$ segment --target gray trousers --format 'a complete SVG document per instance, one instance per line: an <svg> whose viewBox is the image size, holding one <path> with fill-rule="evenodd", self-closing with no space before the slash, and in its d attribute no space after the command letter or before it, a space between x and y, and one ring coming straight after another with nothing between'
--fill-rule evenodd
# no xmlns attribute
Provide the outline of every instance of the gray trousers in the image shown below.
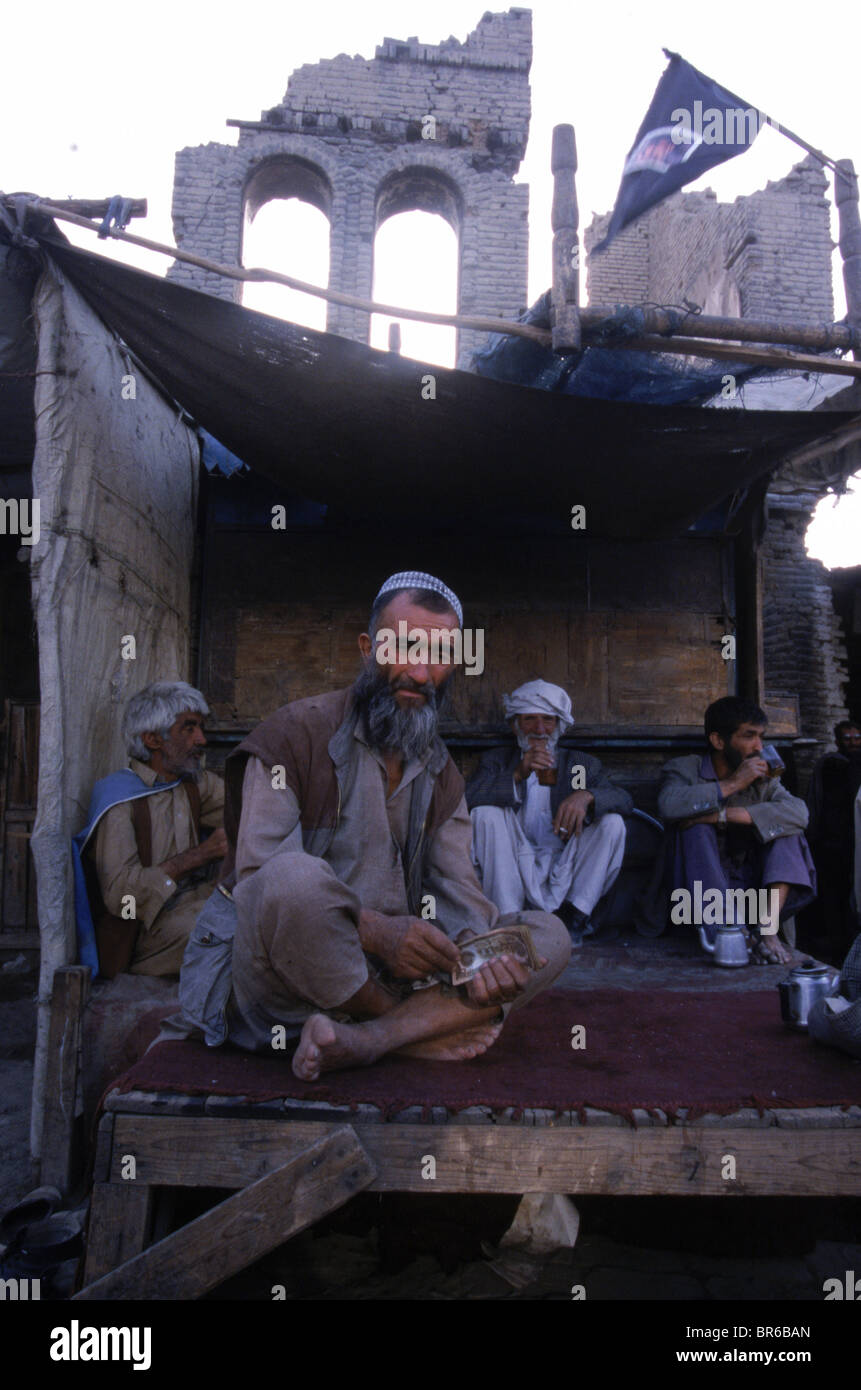
<svg viewBox="0 0 861 1390"><path fill-rule="evenodd" d="M245 1026L230 1037L246 1047L249 1030L260 1050L271 1047L273 1026L284 1025L288 1036L296 1036L311 1013L322 1012L347 1020L342 1005L358 991L375 969L362 949L358 934L359 901L351 889L339 881L325 861L302 853L284 852L275 855L233 889L238 918L233 953L233 1007ZM504 1010L522 1007L552 982L568 963L571 947L568 931L556 916L540 911L508 913L495 924L499 927L519 920L529 925L537 952L548 964L532 974L522 995Z"/></svg>

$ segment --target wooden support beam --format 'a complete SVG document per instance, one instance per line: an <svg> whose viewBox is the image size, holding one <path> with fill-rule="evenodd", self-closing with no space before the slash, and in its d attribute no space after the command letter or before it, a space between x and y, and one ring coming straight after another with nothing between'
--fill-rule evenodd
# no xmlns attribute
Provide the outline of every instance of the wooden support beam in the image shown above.
<svg viewBox="0 0 861 1390"><path fill-rule="evenodd" d="M772 344L824 350L848 350L861 346L861 332L842 324L812 325L789 321L730 318L701 314L692 311L689 315L681 315L677 309L639 305L634 307L642 316L642 327L644 335L658 335L669 340L669 335L700 339L713 339L756 344ZM581 320L584 332L594 330L614 316L617 310L612 306L595 305L581 309ZM617 346L612 341L607 346Z"/></svg>
<svg viewBox="0 0 861 1390"><path fill-rule="evenodd" d="M552 332L532 324L518 323L490 316L444 315L375 302L319 286L263 268L231 266L134 234L113 229L110 236L238 281L278 283L332 303L390 317L432 323L480 332L497 333L521 337L550 348L553 344ZM826 326L710 316L693 312L680 318L678 309L636 306L642 317L643 334L662 336L661 350L667 350L672 336L682 331L687 338L727 340L759 344L768 343L825 350L861 350L861 330L838 323ZM577 309L582 335L587 339L616 315L616 306L596 305ZM28 206L31 213L61 219L98 233L98 224L44 200L35 200ZM650 342L647 349L654 350L658 345ZM608 345L601 336L598 340L601 345Z"/></svg>
<svg viewBox="0 0 861 1390"><path fill-rule="evenodd" d="M557 354L564 355L580 352L581 334L579 312L579 247L578 228L579 218L575 179L577 167L575 132L572 125L560 124L553 128L551 163L554 185L551 219L553 234L552 263L552 348Z"/></svg>
<svg viewBox="0 0 861 1390"><path fill-rule="evenodd" d="M787 1131L776 1126L755 1130L723 1126L619 1127L561 1126L401 1125L385 1123L356 1126L364 1148L378 1172L370 1191L427 1192L428 1182L422 1177L425 1155L435 1158L434 1192L516 1193L533 1192L616 1195L861 1195L861 1145L858 1128ZM241 1187L284 1163L302 1145L332 1133L332 1123L163 1118L116 1113L112 1179L119 1179L119 1153L135 1153L139 1180L164 1185ZM731 1184L722 1178L722 1156L729 1153L737 1157L737 1178Z"/></svg>
<svg viewBox="0 0 861 1390"><path fill-rule="evenodd" d="M838 212L839 244L843 265L843 274L847 305L847 315L850 327L861 332L861 218L859 214L859 187L852 160L844 159L837 162L835 177L835 202ZM861 348L856 346L854 353L856 360L861 360Z"/></svg>
<svg viewBox="0 0 861 1390"><path fill-rule="evenodd" d="M71 198L62 200L56 200L54 205L87 218L104 218L108 211L112 199L102 199L92 200ZM130 217L146 217L148 210L148 204L147 199L131 199L129 213Z"/></svg>
<svg viewBox="0 0 861 1390"><path fill-rule="evenodd" d="M153 1208L153 1188L145 1183L128 1181L113 1183L96 1181L93 1187L90 1202L84 1271L84 1283L90 1285L143 1251L150 1237Z"/></svg>
<svg viewBox="0 0 861 1390"><path fill-rule="evenodd" d="M351 1126L340 1126L317 1138L307 1135L304 1150L201 1216L75 1294L77 1300L127 1299L184 1300L197 1298L343 1204L370 1184L377 1173Z"/></svg>
<svg viewBox="0 0 861 1390"><path fill-rule="evenodd" d="M785 368L800 371L861 377L861 363L797 352L778 347L758 347L721 341L709 341L698 338L674 336L670 338L651 336L624 341L616 345L619 349L662 352L736 361L763 367Z"/></svg>
<svg viewBox="0 0 861 1390"><path fill-rule="evenodd" d="M72 965L60 968L54 973L51 999L47 1059L44 1092L46 1099L45 1121L42 1140L40 1178L41 1184L55 1186L65 1195L74 1184L78 1159L77 1097L83 1017L89 986L89 969L83 966Z"/></svg>

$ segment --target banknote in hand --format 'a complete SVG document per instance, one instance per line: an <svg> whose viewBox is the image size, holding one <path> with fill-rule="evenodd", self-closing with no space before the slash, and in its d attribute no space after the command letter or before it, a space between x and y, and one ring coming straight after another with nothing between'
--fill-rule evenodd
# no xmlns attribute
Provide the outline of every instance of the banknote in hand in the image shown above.
<svg viewBox="0 0 861 1390"><path fill-rule="evenodd" d="M539 967L539 959L532 940L530 929L526 924L517 923L473 938L459 946L461 957L460 963L452 968L451 985L460 985L469 982L489 961L507 954L533 970Z"/></svg>

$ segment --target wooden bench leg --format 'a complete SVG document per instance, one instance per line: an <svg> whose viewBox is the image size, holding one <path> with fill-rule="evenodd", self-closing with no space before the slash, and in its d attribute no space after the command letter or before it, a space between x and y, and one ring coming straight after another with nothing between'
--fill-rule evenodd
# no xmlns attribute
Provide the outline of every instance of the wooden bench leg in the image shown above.
<svg viewBox="0 0 861 1390"><path fill-rule="evenodd" d="M81 1157L79 1126L77 1116L80 1055L84 1008L88 997L89 969L75 964L58 969L53 976L45 1090L46 1105L39 1177L42 1185L56 1186L65 1196L79 1177Z"/></svg>
<svg viewBox="0 0 861 1390"><path fill-rule="evenodd" d="M147 1185L130 1181L117 1183L96 1182L93 1188L89 1217L84 1274L84 1285L89 1285L139 1254L145 1249L150 1237L154 1189Z"/></svg>
<svg viewBox="0 0 861 1390"><path fill-rule="evenodd" d="M351 1126L343 1126L310 1144L303 1152L144 1251L145 1226L143 1205L131 1209L128 1199L149 1190L134 1184L96 1184L91 1214L92 1264L88 1248L85 1287L73 1296L77 1300L126 1299L185 1300L199 1297L347 1201L375 1180L376 1171ZM126 1227L127 1220L137 1220L133 1235ZM122 1239L125 1243L119 1259L117 1242Z"/></svg>

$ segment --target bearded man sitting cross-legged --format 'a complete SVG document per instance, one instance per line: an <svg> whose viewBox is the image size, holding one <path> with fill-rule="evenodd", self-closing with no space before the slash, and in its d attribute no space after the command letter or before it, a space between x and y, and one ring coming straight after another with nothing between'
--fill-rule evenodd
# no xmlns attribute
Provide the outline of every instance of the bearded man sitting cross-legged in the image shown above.
<svg viewBox="0 0 861 1390"><path fill-rule="evenodd" d="M456 1061L480 1055L496 1040L508 1009L524 1004L558 975L570 956L569 936L558 918L540 911L503 916L482 893L470 858L470 828L462 780L436 730L454 665L434 660L433 633L454 634L462 625L462 607L450 589L433 576L412 572L390 577L376 598L367 631L358 638L364 669L352 688L286 705L263 722L227 760L228 832L238 818L233 892L238 918L234 948L232 1005L257 1048L269 1047L277 1024L300 1039L292 1064L297 1077L312 1080L327 1070L366 1064L393 1050L415 1057ZM411 983L437 971L449 973L460 958L459 943L515 919L528 923L540 961L535 971L511 955L490 962L466 985L412 989ZM391 633L409 632L410 648L400 645L392 656ZM419 916L428 895L435 905L435 921ZM427 653L413 640L418 632L427 638Z"/></svg>

